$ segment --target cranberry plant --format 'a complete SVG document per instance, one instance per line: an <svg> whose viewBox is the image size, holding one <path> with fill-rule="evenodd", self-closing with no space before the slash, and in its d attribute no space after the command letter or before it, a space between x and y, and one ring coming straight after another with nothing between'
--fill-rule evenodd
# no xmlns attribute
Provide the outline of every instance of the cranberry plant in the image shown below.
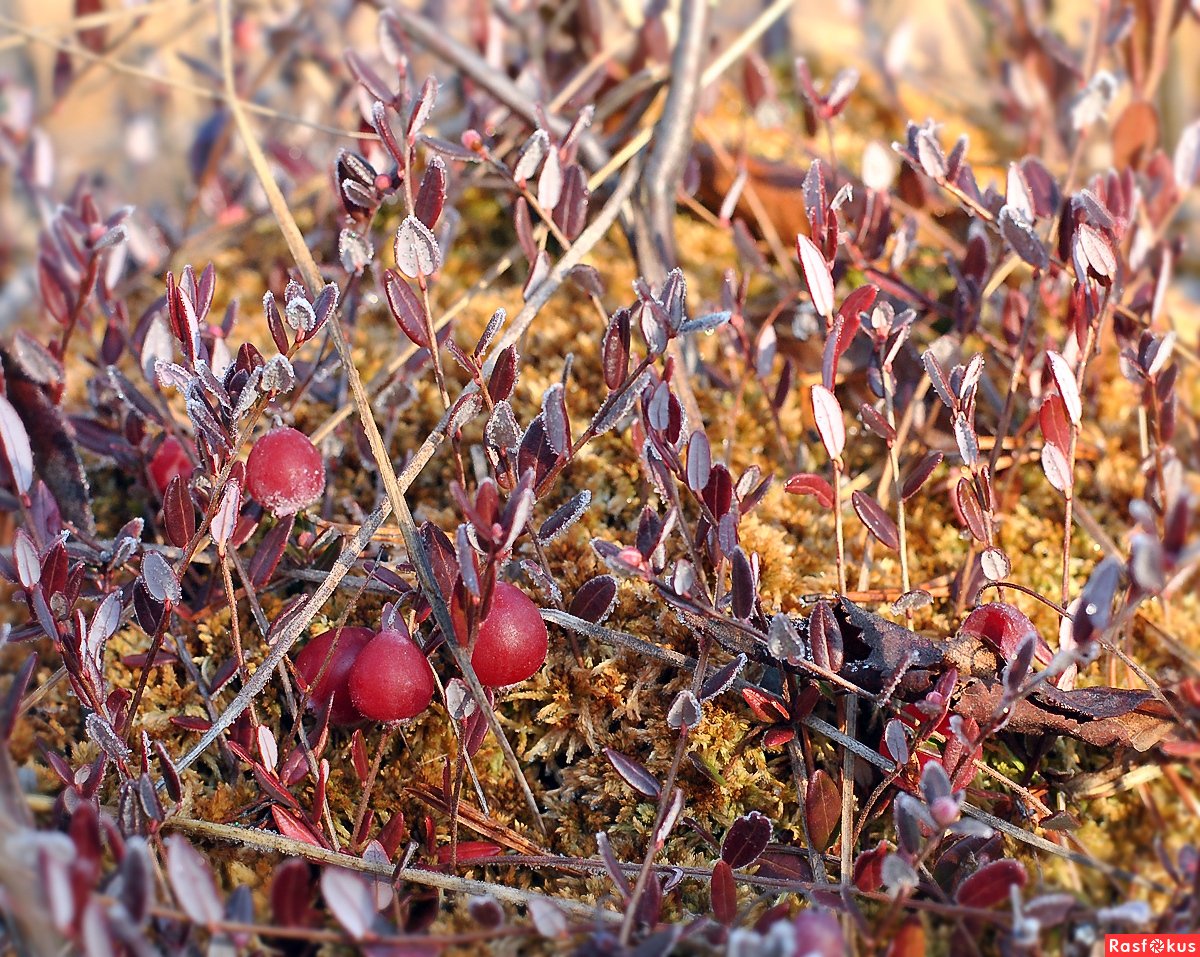
<svg viewBox="0 0 1200 957"><path fill-rule="evenodd" d="M261 38L259 13L221 2L207 75L223 92L192 147L194 190L207 215L282 236L263 254L231 237L262 311L216 263L190 264L194 209L155 226L177 267L155 271L146 216L87 178L66 191L33 117L3 117L0 155L40 220L31 319L0 350L0 471L8 681L0 714L4 935L17 951L302 953L339 943L383 956L499 946L596 954L1082 953L1106 931L1195 929L1197 851L1176 804L1193 807L1200 682L1196 675L1196 349L1172 281L1194 264L1175 225L1200 177L1200 120L1164 141L1160 89L1172 31L1195 28L1183 4L1098 5L1079 50L1024 21L1036 4L989 5L997 123L1022 145L984 157L931 121L895 122L890 150L856 126L874 121L857 72L766 59L787 3L772 5L708 59L717 32L704 2L684 0L671 29L657 7L614 48L592 3L534 16L486 5L468 44L407 8L378 13L378 49L335 49L300 12ZM336 78L337 149L293 145L305 121L257 104L249 57L261 41L289 68L316 57ZM1143 861L1093 851L1084 817L1125 788L1166 828ZM786 116L794 162L776 165L714 141L711 124L729 104L761 118ZM121 45L78 3L79 42L60 47L59 97ZM248 116L267 110L279 127L263 140Z"/></svg>

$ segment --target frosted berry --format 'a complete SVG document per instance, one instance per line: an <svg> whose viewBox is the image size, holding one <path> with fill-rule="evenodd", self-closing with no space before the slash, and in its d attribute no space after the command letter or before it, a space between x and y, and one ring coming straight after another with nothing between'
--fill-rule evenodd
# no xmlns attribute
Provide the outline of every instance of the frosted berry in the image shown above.
<svg viewBox="0 0 1200 957"><path fill-rule="evenodd" d="M425 656L409 636L400 631L386 629L376 634L359 654L351 670L348 684L352 704L366 718L386 722L400 721L415 717L429 706L435 689L433 672Z"/></svg>
<svg viewBox="0 0 1200 957"><path fill-rule="evenodd" d="M495 585L487 616L480 622L472 659L472 666L481 683L489 687L503 687L526 680L540 669L546 658L548 647L547 631L536 604L515 586L501 582Z"/></svg>
<svg viewBox="0 0 1200 957"><path fill-rule="evenodd" d="M156 492L162 496L173 477L181 476L185 481L190 477L194 466L186 448L181 441L173 436L168 436L158 447L151 458L148 467L148 473Z"/></svg>
<svg viewBox="0 0 1200 957"><path fill-rule="evenodd" d="M295 659L296 671L306 687L312 705L328 705L330 710L330 723L334 725L355 724L363 718L351 701L348 683L351 670L359 654L375 635L371 628L347 627L336 631L331 629L309 641ZM316 680L336 638L336 647L320 679Z"/></svg>
<svg viewBox="0 0 1200 957"><path fill-rule="evenodd" d="M323 493L325 485L324 463L320 453L306 435L292 428L283 427L272 430L257 440L251 451L247 464L247 490L252 497L276 516L284 516L295 513L316 501Z"/></svg>

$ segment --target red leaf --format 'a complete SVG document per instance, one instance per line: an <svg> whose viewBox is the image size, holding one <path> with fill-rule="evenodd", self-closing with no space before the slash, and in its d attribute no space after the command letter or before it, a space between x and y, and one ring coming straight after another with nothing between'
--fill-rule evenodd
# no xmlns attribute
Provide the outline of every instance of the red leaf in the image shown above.
<svg viewBox="0 0 1200 957"><path fill-rule="evenodd" d="M955 901L965 907L987 908L1008 902L1011 887L1024 887L1028 879L1026 869L1020 862L1009 859L1001 859L987 864L965 879L958 887L955 893Z"/></svg>
<svg viewBox="0 0 1200 957"><path fill-rule="evenodd" d="M1044 397L1038 412L1039 423L1045 442L1057 447L1065 456L1070 447L1071 429L1065 404L1060 394L1050 393Z"/></svg>
<svg viewBox="0 0 1200 957"><path fill-rule="evenodd" d="M786 705L778 698L753 688L743 688L741 694L757 718L763 722L773 723L787 720L789 715Z"/></svg>
<svg viewBox="0 0 1200 957"><path fill-rule="evenodd" d="M322 848L326 847L325 842L307 825L290 812L276 805L272 805L271 810L278 831L283 836Z"/></svg>
<svg viewBox="0 0 1200 957"><path fill-rule="evenodd" d="M495 857L500 854L502 850L500 846L493 843L481 841L459 841L456 846L457 861L461 862L483 858ZM449 864L451 859L451 846L443 846L438 849L437 855L439 864Z"/></svg>
<svg viewBox="0 0 1200 957"><path fill-rule="evenodd" d="M792 494L815 496L821 506L828 509L833 507L835 498L833 489L827 480L813 473L800 473L789 478L785 485L785 491Z"/></svg>
<svg viewBox="0 0 1200 957"><path fill-rule="evenodd" d="M821 769L817 769L809 781L808 791L805 800L809 836L813 846L822 851L828 848L834 832L839 823L841 811L841 797L840 790L828 773Z"/></svg>
<svg viewBox="0 0 1200 957"><path fill-rule="evenodd" d="M717 861L713 869L710 885L710 895L714 918L725 926L731 926L736 918L737 906L736 884L732 868L724 859Z"/></svg>
<svg viewBox="0 0 1200 957"><path fill-rule="evenodd" d="M755 810L736 819L726 834L721 846L721 859L733 868L742 868L754 863L766 848L772 838L772 825L767 817Z"/></svg>
<svg viewBox="0 0 1200 957"><path fill-rule="evenodd" d="M386 295L393 317L406 336L416 345L422 348L429 348L429 339L427 333L425 319L426 315L424 305L409 285L392 270L388 270L385 275L384 286Z"/></svg>

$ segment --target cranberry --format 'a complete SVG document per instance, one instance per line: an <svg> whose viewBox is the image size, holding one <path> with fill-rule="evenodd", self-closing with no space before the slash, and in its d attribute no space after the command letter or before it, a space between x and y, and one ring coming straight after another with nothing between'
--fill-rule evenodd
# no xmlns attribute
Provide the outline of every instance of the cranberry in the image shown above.
<svg viewBox="0 0 1200 957"><path fill-rule="evenodd" d="M359 654L351 670L348 685L352 703L362 715L370 719L387 722L406 720L419 714L429 706L434 692L434 678L432 670L424 654L407 634L397 630L386 629L376 634Z"/></svg>
<svg viewBox="0 0 1200 957"><path fill-rule="evenodd" d="M192 473L194 466L187 449L182 442L173 436L167 436L154 452L148 465L148 473L155 490L160 496L164 493L171 480L178 476L186 481Z"/></svg>
<svg viewBox="0 0 1200 957"><path fill-rule="evenodd" d="M291 428L284 427L272 430L258 439L250 453L247 464L247 490L252 497L276 516L285 516L296 512L316 501L324 491L325 483L324 463L319 451L303 433Z"/></svg>
<svg viewBox="0 0 1200 957"><path fill-rule="evenodd" d="M306 687L311 705L329 705L331 725L344 725L356 723L363 718L351 701L348 683L351 670L359 654L374 636L372 629L359 627L346 627L336 631L332 629L310 640L295 658L296 671ZM336 648L318 681L318 676L336 640Z"/></svg>
<svg viewBox="0 0 1200 957"><path fill-rule="evenodd" d="M472 658L472 666L481 683L489 687L503 687L526 680L540 669L546 658L548 647L547 631L536 604L517 587L502 582L495 584L487 616L480 622Z"/></svg>

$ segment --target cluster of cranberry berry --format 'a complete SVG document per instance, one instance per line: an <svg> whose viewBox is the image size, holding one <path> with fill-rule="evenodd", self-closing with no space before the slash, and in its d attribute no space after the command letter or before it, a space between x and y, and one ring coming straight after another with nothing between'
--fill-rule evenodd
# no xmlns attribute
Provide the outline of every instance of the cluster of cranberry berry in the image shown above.
<svg viewBox="0 0 1200 957"><path fill-rule="evenodd" d="M392 722L410 719L427 709L435 692L434 674L425 653L406 631L390 627L377 632L361 627L346 627L326 632L309 641L297 656L294 665L313 705L328 708L331 725L350 725L366 720ZM548 647L548 634L537 607L518 587L498 581L493 589L486 616L479 621L470 663L480 682L490 688L505 687L529 679L544 663ZM290 515L314 503L324 493L325 473L321 453L303 433L291 428L277 428L262 436L253 446L247 462L246 481L248 494L276 516ZM454 616L460 643L467 643L465 618L456 606Z"/></svg>

